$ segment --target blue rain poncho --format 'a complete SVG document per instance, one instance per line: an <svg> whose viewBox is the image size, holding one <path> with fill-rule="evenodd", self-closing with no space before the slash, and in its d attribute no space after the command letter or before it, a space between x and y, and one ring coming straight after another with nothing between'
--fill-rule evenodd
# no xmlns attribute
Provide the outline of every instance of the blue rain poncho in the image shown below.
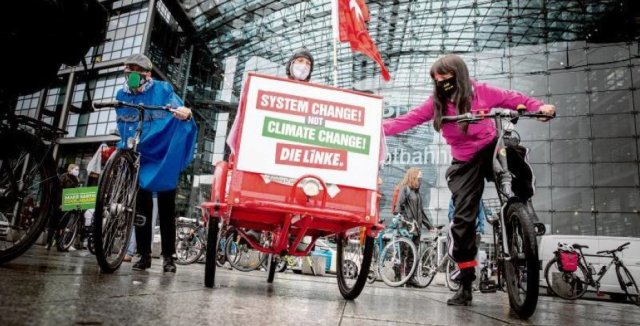
<svg viewBox="0 0 640 326"><path fill-rule="evenodd" d="M145 120L138 149L141 155L140 162L139 184L141 188L150 191L166 191L176 189L179 175L191 162L194 154L197 131L197 127L193 119L186 121L182 121L173 117L170 111L145 111ZM116 100L132 103L159 106L170 105L173 109L184 105L183 101L177 96L168 82L154 80L140 93L134 94L125 89L119 90L116 96ZM127 138L134 137L137 124L137 110L123 107L116 109L117 119L117 125L121 139L117 146L119 148L125 147Z"/></svg>

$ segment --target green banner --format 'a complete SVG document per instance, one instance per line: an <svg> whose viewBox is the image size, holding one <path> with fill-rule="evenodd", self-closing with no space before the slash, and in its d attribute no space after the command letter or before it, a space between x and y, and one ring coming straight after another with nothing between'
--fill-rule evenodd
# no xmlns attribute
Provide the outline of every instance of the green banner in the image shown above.
<svg viewBox="0 0 640 326"><path fill-rule="evenodd" d="M269 117L266 117L263 125L262 136L273 138L287 140L312 145L335 149L341 149L356 153L368 155L370 147L370 136L361 134L344 131L337 129L328 128Z"/></svg>
<svg viewBox="0 0 640 326"><path fill-rule="evenodd" d="M96 197L98 187L80 187L78 188L69 188L63 189L62 204L62 211L68 211L76 209L90 209L95 207Z"/></svg>

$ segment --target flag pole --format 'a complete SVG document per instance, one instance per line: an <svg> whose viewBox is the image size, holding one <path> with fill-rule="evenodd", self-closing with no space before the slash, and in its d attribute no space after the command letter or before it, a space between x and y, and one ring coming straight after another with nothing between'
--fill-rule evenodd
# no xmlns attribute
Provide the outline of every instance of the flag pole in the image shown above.
<svg viewBox="0 0 640 326"><path fill-rule="evenodd" d="M333 49L333 68L332 66L333 74L333 86L338 88L338 79L337 58L337 48L339 36L339 31L338 26L339 22L338 11L338 0L331 0L332 19Z"/></svg>

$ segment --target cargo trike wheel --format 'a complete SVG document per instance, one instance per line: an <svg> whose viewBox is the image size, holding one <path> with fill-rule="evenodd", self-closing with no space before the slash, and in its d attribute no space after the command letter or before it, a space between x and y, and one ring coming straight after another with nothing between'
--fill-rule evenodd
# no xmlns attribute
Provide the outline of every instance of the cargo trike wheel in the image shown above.
<svg viewBox="0 0 640 326"><path fill-rule="evenodd" d="M215 272L216 268L217 248L220 245L218 241L219 232L218 219L211 217L208 222L208 235L206 251L205 270L205 286L211 288L214 286Z"/></svg>
<svg viewBox="0 0 640 326"><path fill-rule="evenodd" d="M337 243L337 277L339 289L343 297L348 300L352 300L358 297L365 285L369 273L372 257L374 238L366 236L361 240L360 228L355 228L341 234L336 237Z"/></svg>

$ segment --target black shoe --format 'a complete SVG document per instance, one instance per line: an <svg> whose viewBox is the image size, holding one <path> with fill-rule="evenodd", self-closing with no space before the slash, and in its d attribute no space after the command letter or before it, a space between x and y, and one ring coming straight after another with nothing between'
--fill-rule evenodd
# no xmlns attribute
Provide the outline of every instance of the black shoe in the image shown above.
<svg viewBox="0 0 640 326"><path fill-rule="evenodd" d="M138 261L134 264L133 263L132 269L134 270L138 270L142 271L146 269L151 267L151 256L149 255L142 255Z"/></svg>
<svg viewBox="0 0 640 326"><path fill-rule="evenodd" d="M168 273L166 272L175 273L176 271L176 265L173 256L166 256L164 257L163 266L163 272Z"/></svg>
<svg viewBox="0 0 640 326"><path fill-rule="evenodd" d="M458 306L470 306L472 299L472 288L470 283L466 283L461 285L457 292L455 293L453 297L447 300L447 305Z"/></svg>

